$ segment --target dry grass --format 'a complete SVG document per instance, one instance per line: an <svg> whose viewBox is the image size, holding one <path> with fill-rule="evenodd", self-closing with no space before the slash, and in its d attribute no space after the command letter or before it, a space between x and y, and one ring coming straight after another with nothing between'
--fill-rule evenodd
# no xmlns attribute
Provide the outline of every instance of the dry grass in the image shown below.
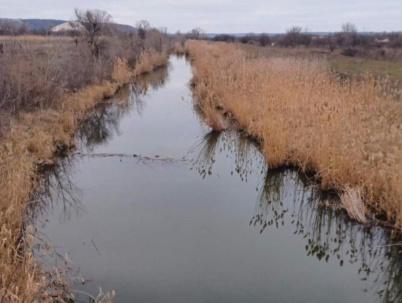
<svg viewBox="0 0 402 303"><path fill-rule="evenodd" d="M67 284L60 275L55 275L56 279L50 280L45 278L45 274L36 261L32 254L31 248L36 239L30 228L23 228L27 218L24 218L25 209L32 191L36 184L38 167L44 164L51 163L56 152L74 145L74 134L77 124L87 110L91 109L99 100L113 95L121 85L130 81L132 77L166 63L166 53L158 54L152 50L141 55L137 62L141 69L129 70L125 59L115 59L109 80L89 84L75 92L71 91L62 91L43 108L28 112L23 110L18 110L18 116L9 116L7 128L2 128L0 142L0 302L4 303L43 302L53 302L61 297ZM9 62L10 70L15 70L15 66ZM20 70L20 76L26 76L26 72ZM104 295L102 301L109 297ZM24 56L30 54L24 51ZM38 98L43 97L38 93Z"/></svg>
<svg viewBox="0 0 402 303"><path fill-rule="evenodd" d="M224 110L232 113L240 127L261 141L269 167L296 166L307 172L314 172L323 189L335 189L341 192L346 188L354 190L359 189L367 209L372 214L386 215L387 221L402 230L402 165L401 148L402 108L400 102L400 93L388 79L377 79L370 74L341 81L330 70L326 61L322 59L290 56L260 56L255 53L251 54L231 44L188 41L186 47L193 59L194 73L194 92L199 101L201 108L223 106ZM210 114L217 115L217 111L209 110Z"/></svg>
<svg viewBox="0 0 402 303"><path fill-rule="evenodd" d="M167 52L164 48L161 52L157 52L153 49L149 49L149 50L142 52L139 57L139 61L136 66L133 72L134 75L137 76L141 74L148 73L152 71L157 68L157 67L166 65L167 61Z"/></svg>
<svg viewBox="0 0 402 303"><path fill-rule="evenodd" d="M52 106L53 101L66 91L74 91L86 85L106 81L126 82L122 79L152 71L156 67L166 64L167 57L165 39L157 33L150 33L144 40L129 36L111 36L101 37L99 44L100 54L98 59L94 57L84 38L52 37L17 37L13 38L0 36L0 44L2 44L2 51L0 55L0 110L16 114L20 111L43 109ZM0 120L0 125L5 123Z"/></svg>
<svg viewBox="0 0 402 303"><path fill-rule="evenodd" d="M62 36L49 36L29 35L22 35L18 36L0 36L0 40L3 41L27 41L31 42L33 41L42 43L43 41L47 41L51 43L54 43L54 41L70 41L72 37Z"/></svg>
<svg viewBox="0 0 402 303"><path fill-rule="evenodd" d="M178 55L184 55L186 52L186 50L181 42L175 42L173 46L173 53L174 53Z"/></svg>
<svg viewBox="0 0 402 303"><path fill-rule="evenodd" d="M59 38L34 38L30 40L26 38L17 38L13 40L7 37L0 37L0 43L3 43L3 52L0 56L0 110L7 111L17 115L20 110L33 110L42 109L52 106L53 100L57 98L65 91L78 89L88 84L110 79L111 71L116 57L102 60L94 60L87 45L82 42L75 44L73 39Z"/></svg>
<svg viewBox="0 0 402 303"><path fill-rule="evenodd" d="M344 74L360 74L369 72L375 75L382 76L388 76L402 83L402 49L393 49L383 50L387 54L386 58L376 58L372 56L359 57L361 56L351 57L342 55L342 49L337 49L333 52L325 48L306 48L302 47L298 48L268 47L263 47L247 44L240 44L236 43L236 48L244 50L249 58L259 58L263 57L268 58L281 56L302 58L321 59L326 60L331 68L336 72Z"/></svg>

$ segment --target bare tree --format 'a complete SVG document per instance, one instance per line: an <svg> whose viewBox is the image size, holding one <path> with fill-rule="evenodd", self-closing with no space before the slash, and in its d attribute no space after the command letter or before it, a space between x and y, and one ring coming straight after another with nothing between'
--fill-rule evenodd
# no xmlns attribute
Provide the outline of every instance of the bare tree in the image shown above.
<svg viewBox="0 0 402 303"><path fill-rule="evenodd" d="M24 22L20 24L18 28L18 34L21 35L28 34L30 30L30 29L27 23Z"/></svg>
<svg viewBox="0 0 402 303"><path fill-rule="evenodd" d="M347 22L342 25L342 32L345 33L352 34L357 32L357 28L356 28L355 24L351 23L352 22Z"/></svg>
<svg viewBox="0 0 402 303"><path fill-rule="evenodd" d="M167 27L160 27L159 29L159 33L160 31L163 35L167 35L168 31Z"/></svg>
<svg viewBox="0 0 402 303"><path fill-rule="evenodd" d="M259 42L261 46L265 46L269 45L271 40L268 34L264 33L261 34L257 37L258 41Z"/></svg>
<svg viewBox="0 0 402 303"><path fill-rule="evenodd" d="M352 23L351 22L347 22L342 25L341 32L341 41L344 46L349 47L357 44L358 40L357 30L356 26Z"/></svg>
<svg viewBox="0 0 402 303"><path fill-rule="evenodd" d="M147 32L151 29L150 23L146 20L142 20L136 23L138 24L136 25L137 29L137 33L139 37L141 40L145 40Z"/></svg>
<svg viewBox="0 0 402 303"><path fill-rule="evenodd" d="M303 45L307 46L310 44L311 40L311 35L308 34L307 29L303 33L303 29L299 26L293 26L287 30L285 35L283 35L279 41L280 44L287 47L291 46L294 47L297 45Z"/></svg>
<svg viewBox="0 0 402 303"><path fill-rule="evenodd" d="M106 12L101 10L89 10L83 11L75 8L75 14L78 22L82 24L85 28L88 41L93 55L97 58L99 57L99 39L101 35L106 33L109 31L112 20L112 16Z"/></svg>
<svg viewBox="0 0 402 303"><path fill-rule="evenodd" d="M330 50L332 53L335 50L336 46L336 40L333 34L331 33L329 33L327 37L327 43Z"/></svg>
<svg viewBox="0 0 402 303"><path fill-rule="evenodd" d="M204 39L205 37L205 31L202 29L198 27L191 30L190 33L187 34L187 36L189 39L193 39L197 40Z"/></svg>
<svg viewBox="0 0 402 303"><path fill-rule="evenodd" d="M2 20L0 20L0 34L7 35L14 35L17 33L18 27L14 21L6 19Z"/></svg>

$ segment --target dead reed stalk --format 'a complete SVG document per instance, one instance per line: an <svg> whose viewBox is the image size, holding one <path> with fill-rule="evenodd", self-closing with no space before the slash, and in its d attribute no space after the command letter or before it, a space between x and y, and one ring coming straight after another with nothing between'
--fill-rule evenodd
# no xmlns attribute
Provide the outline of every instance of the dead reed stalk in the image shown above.
<svg viewBox="0 0 402 303"><path fill-rule="evenodd" d="M354 188L346 187L340 195L341 206L345 209L350 217L364 224L368 222L366 216L367 211L362 198L362 190L359 188Z"/></svg>

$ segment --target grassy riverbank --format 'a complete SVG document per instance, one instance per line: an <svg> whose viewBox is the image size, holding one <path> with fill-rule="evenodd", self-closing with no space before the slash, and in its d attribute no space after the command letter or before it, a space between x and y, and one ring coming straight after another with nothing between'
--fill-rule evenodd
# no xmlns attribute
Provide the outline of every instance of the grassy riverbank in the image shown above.
<svg viewBox="0 0 402 303"><path fill-rule="evenodd" d="M402 174L401 143L402 111L399 85L388 79L368 74L343 79L333 72L324 58L281 54L267 56L263 49L260 52L231 44L188 41L186 47L193 61L194 73L194 93L210 125L217 130L224 128L221 119L222 110L233 115L241 129L261 141L269 167L295 166L306 172L313 173L323 189L334 189L339 192L343 206L350 216L364 223L378 223L390 225L399 230L402 230Z"/></svg>
<svg viewBox="0 0 402 303"><path fill-rule="evenodd" d="M145 39L139 47L133 41L111 37L104 40L105 44L111 46L98 58L93 58L85 42L66 37L56 38L25 37L21 38L0 38L3 44L3 51L0 57L0 122L0 285L0 302L54 302L64 290L65 284L63 277L55 274L50 279L35 261L32 251L39 243L32 227L26 224L25 209L32 202L32 192L37 182L37 170L44 165L51 164L56 153L74 147L74 134L80 121L86 112L103 99L111 96L124 84L132 80L135 76L149 72L167 62L166 48L158 38L158 46ZM125 43L132 47L124 48Z"/></svg>

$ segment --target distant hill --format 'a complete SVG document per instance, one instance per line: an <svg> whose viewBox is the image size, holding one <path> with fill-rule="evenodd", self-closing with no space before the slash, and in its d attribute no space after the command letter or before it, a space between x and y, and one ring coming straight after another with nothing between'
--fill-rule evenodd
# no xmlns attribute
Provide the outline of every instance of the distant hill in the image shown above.
<svg viewBox="0 0 402 303"><path fill-rule="evenodd" d="M12 25L17 27L21 25L23 22L19 19L12 19L4 18L0 18L0 22L4 21L11 22Z"/></svg>
<svg viewBox="0 0 402 303"><path fill-rule="evenodd" d="M45 29L49 29L69 21L64 20L52 19L12 19L0 18L0 22L2 20L9 20L13 22L18 26L22 23L26 23L29 27L30 29L35 30ZM135 31L135 28L129 25L121 24L116 24L116 27L120 30L126 32L131 32Z"/></svg>
<svg viewBox="0 0 402 303"><path fill-rule="evenodd" d="M135 28L129 25L121 24L116 24L117 28L122 31L125 32L135 32L136 30Z"/></svg>
<svg viewBox="0 0 402 303"><path fill-rule="evenodd" d="M27 24L28 24L29 28L33 30L45 29L49 29L53 27L61 24L67 21L63 20L49 19L21 19L21 21Z"/></svg>

